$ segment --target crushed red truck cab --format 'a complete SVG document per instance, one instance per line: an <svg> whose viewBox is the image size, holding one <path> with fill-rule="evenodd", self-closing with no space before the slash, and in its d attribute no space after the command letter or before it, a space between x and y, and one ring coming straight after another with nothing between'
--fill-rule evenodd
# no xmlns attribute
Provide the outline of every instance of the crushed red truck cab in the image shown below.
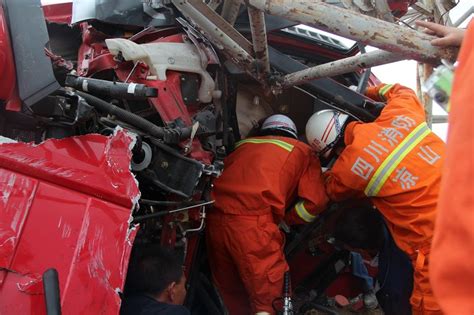
<svg viewBox="0 0 474 315"><path fill-rule="evenodd" d="M357 55L361 45L346 46L338 40L279 17L260 14L260 25L266 25L265 50L256 52L250 39L256 36L256 20L249 21L246 7L240 8L240 1L195 1L89 0L41 6L40 0L0 0L0 314L44 314L62 310L66 314L118 314L122 296L127 290L127 272L131 257L144 247L158 245L172 248L181 255L187 279L188 292L185 303L193 314L224 314L225 308L211 280L203 232L206 226L206 214L212 210L211 194L213 179L221 175L225 167L223 160L234 148L236 142L252 133L264 117L277 113L289 116L302 132L311 114L322 109L337 108L360 121L373 121L381 106L361 93L368 86L379 82L369 71L361 69L305 82L298 86L283 88L284 76L314 66ZM353 298L361 292L359 284L350 273L350 253L328 243L339 209L336 205L304 228L292 228L284 251L290 265L295 309L307 311L340 293ZM403 16L412 0L387 0L384 16ZM58 280L43 277L46 270L57 270ZM359 93L350 89L350 85L359 85ZM236 11L226 6L238 3ZM373 6L372 15L380 13ZM324 167L331 161L321 161Z"/></svg>
<svg viewBox="0 0 474 315"><path fill-rule="evenodd" d="M131 151L135 138L123 130L119 130L109 137L95 134L73 137L61 140L51 139L37 145L29 143L5 143L0 145L0 188L2 195L0 230L0 293L1 297L0 314L39 314L47 312L44 303L42 276L47 269L54 268L58 271L61 296L61 305L64 313L90 313L116 314L120 306L120 298L118 294L123 288L130 254L137 228L129 226L132 208L140 196L136 180L129 170Z"/></svg>

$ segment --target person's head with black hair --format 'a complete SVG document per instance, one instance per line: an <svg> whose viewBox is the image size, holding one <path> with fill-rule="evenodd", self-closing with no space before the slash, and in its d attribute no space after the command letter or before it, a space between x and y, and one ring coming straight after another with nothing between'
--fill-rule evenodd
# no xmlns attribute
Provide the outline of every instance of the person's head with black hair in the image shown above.
<svg viewBox="0 0 474 315"><path fill-rule="evenodd" d="M378 251L383 245L384 239L383 220L380 214L372 205L364 203L365 204L358 204L353 207L347 207L339 217L335 227L334 236L337 242L341 242L347 246L352 250L361 250Z"/></svg>
<svg viewBox="0 0 474 315"><path fill-rule="evenodd" d="M180 257L171 249L160 247L153 247L155 248L144 250L146 249L139 250L137 255L132 259L127 277L127 293L138 294L144 294L154 298L159 301L171 304L183 304L186 294L186 290L185 286L186 280L184 274Z"/></svg>

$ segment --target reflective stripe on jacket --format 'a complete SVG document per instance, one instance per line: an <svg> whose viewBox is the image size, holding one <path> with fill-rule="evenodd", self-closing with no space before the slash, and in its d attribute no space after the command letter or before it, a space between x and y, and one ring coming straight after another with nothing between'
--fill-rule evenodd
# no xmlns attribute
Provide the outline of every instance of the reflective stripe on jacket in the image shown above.
<svg viewBox="0 0 474 315"><path fill-rule="evenodd" d="M366 194L384 216L391 233L398 247L410 256L415 269L414 278L414 289L410 300L414 314L422 313L439 314L439 308L433 295L429 281L429 246L433 236L436 213L436 208L440 185L442 164L444 159L444 143L426 127L424 109L412 90L396 84L392 86L383 85L368 89L368 96L374 99L387 100L387 104L377 119L371 123L352 122L347 126L344 134L346 147L326 177L326 188L331 199L337 201Z"/></svg>
<svg viewBox="0 0 474 315"><path fill-rule="evenodd" d="M411 151L428 135L431 131L425 122L423 122L410 132L406 137L384 160L377 169L367 185L364 192L369 197L373 197L377 196L387 180L396 168Z"/></svg>
<svg viewBox="0 0 474 315"><path fill-rule="evenodd" d="M368 97L378 100L387 99L388 101L380 116L372 123L351 122L345 129L345 139L346 147L327 176L326 188L330 198L337 201L356 196L365 195L371 197L373 202L386 218L390 230L398 246L409 254L417 250L418 244L423 244L432 238L434 226L436 206L440 183L445 146L442 140L430 131L426 124L424 109L413 91L400 85L396 84L368 88Z"/></svg>

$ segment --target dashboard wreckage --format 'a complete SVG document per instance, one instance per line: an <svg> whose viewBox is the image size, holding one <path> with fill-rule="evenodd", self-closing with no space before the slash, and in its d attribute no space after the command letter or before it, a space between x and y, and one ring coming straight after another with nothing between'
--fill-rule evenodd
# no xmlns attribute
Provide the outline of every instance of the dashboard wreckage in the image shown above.
<svg viewBox="0 0 474 315"><path fill-rule="evenodd" d="M431 63L454 58L455 51L430 46L430 36L396 23L414 3L409 0L335 1L227 0L100 0L44 5L38 0L0 0L0 184L2 195L0 210L0 313L5 314L84 314L118 314L131 254L150 243L173 247L182 254L189 288L185 304L196 314L223 314L225 308L211 282L203 235L207 212L212 210L212 180L220 175L225 167L222 159L233 150L235 142L247 136L262 118L274 113L282 113L292 118L301 131L314 111L334 107L361 121L373 121L382 105L363 96L364 87L378 83L369 67L405 59ZM357 295L358 289L345 270L350 260L348 252L333 247L323 239L338 207L334 206L314 222L291 233L285 248L291 272L295 310L300 313L323 307L322 299L342 292L349 296ZM338 40L299 24L310 26L354 40L355 45L349 48ZM365 44L382 49L365 53Z"/></svg>

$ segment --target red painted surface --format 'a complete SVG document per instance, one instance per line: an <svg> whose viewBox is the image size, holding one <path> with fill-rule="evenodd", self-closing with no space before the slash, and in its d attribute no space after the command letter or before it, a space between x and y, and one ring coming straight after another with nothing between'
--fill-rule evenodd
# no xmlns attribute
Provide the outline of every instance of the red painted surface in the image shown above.
<svg viewBox="0 0 474 315"><path fill-rule="evenodd" d="M59 273L62 306L64 314L118 314L120 300L116 291L123 288L131 248L136 232L128 230L131 208L139 193L136 183L129 171L131 139L122 131L115 136L107 138L99 135L73 137L63 140L49 140L38 146L22 143L0 145L0 189L2 196L0 203L0 271L0 308L0 314L44 314L45 310L42 292L41 274L48 268L56 268ZM167 71L167 81L147 80L148 67L141 62L131 76L131 81L158 88L159 93L157 98L150 99L150 105L155 108L165 123L169 124L179 119L186 125L191 125L191 117L202 107L184 105L181 93L180 72ZM86 23L82 23L83 42L78 55L78 73L88 77L105 70L113 70L119 79L125 81L133 66L130 62L117 62L109 52L104 42L106 35L95 30ZM15 71L6 23L0 6L0 74L0 97L8 100L7 109L20 110L21 106L15 91ZM342 58L342 54L296 40L271 35L269 39L272 44L290 45L294 47L336 59ZM70 23L71 13L71 3L44 6L46 21L56 23ZM135 40L139 43L162 42L182 42L182 34L177 34L177 27L155 31ZM211 153L203 150L199 141L194 140L190 157L209 164L212 159ZM185 262L187 274L191 268L197 246L197 236L191 236L188 241L188 254ZM303 256L295 269L300 270L302 276L307 267L314 269L320 261ZM176 228L162 230L163 243L174 245L176 239ZM340 281L335 284L337 288L353 288L353 278L347 274L348 282ZM198 217L191 220L198 222Z"/></svg>
<svg viewBox="0 0 474 315"><path fill-rule="evenodd" d="M130 146L134 139L124 131L119 131L113 136L88 135L59 140L49 140L37 146L23 143L0 144L0 155L0 264L0 314L45 314L45 309L42 292L41 274L49 268L56 268L59 274L62 310L64 314L117 314L120 306L120 299L117 292L123 289L131 249L136 231L128 229L132 203L138 199L139 193L134 177L128 169L131 157Z"/></svg>
<svg viewBox="0 0 474 315"><path fill-rule="evenodd" d="M293 288L297 288L308 277L323 263L333 254L335 250L333 246L328 243L319 243L318 248L322 255L313 256L307 251L299 251L289 262L291 274L291 281ZM332 283L328 287L324 293L329 297L333 297L339 294L349 298L353 298L359 295L362 291L362 280L353 275L350 266L346 266ZM373 267L366 263L365 264L370 276L375 277L378 271L377 267Z"/></svg>
<svg viewBox="0 0 474 315"><path fill-rule="evenodd" d="M48 140L38 146L23 143L9 144L0 145L0 167L47 181L86 194L126 207L131 208L133 198L139 194L139 190L129 170L131 153L129 149L132 139L125 131L119 131L116 136L106 137L96 134L91 134L84 136L71 137L63 140Z"/></svg>
<svg viewBox="0 0 474 315"><path fill-rule="evenodd" d="M188 106L184 103L181 91L181 73L176 71L167 71L167 79L164 81L146 79L150 75L148 66L140 62L130 76L133 66L133 62L118 62L108 50L105 44L106 35L96 30L87 23L81 23L82 35L83 43L79 49L78 60L78 73L82 76L92 76L97 73L108 70L114 70L119 80L124 82L128 78L129 82L133 82L147 85L158 89L158 97L149 99L150 104L159 113L160 117L167 126L178 121L187 126L191 126L192 122L192 116L202 109L200 106ZM151 40L152 38L154 43L165 42L183 42L183 34L172 34L177 31L174 27L169 29L164 29L162 34L158 30L145 36ZM212 160L212 153L203 150L199 140L194 140L189 157L210 164ZM181 145L187 145L187 141ZM139 38L140 42L144 38ZM166 37L159 37L163 35Z"/></svg>
<svg viewBox="0 0 474 315"><path fill-rule="evenodd" d="M0 4L0 75L0 100L6 100L6 109L13 111L21 111L21 104L16 87L16 80L15 65L10 42L8 26L6 22L5 14L2 6Z"/></svg>
<svg viewBox="0 0 474 315"><path fill-rule="evenodd" d="M46 21L51 23L66 24L70 24L72 15L72 1L70 2L63 3L44 5L42 6Z"/></svg>
<svg viewBox="0 0 474 315"><path fill-rule="evenodd" d="M387 0L388 5L391 10L393 15L397 17L401 17L407 13L408 9L408 7L418 1L416 0Z"/></svg>

